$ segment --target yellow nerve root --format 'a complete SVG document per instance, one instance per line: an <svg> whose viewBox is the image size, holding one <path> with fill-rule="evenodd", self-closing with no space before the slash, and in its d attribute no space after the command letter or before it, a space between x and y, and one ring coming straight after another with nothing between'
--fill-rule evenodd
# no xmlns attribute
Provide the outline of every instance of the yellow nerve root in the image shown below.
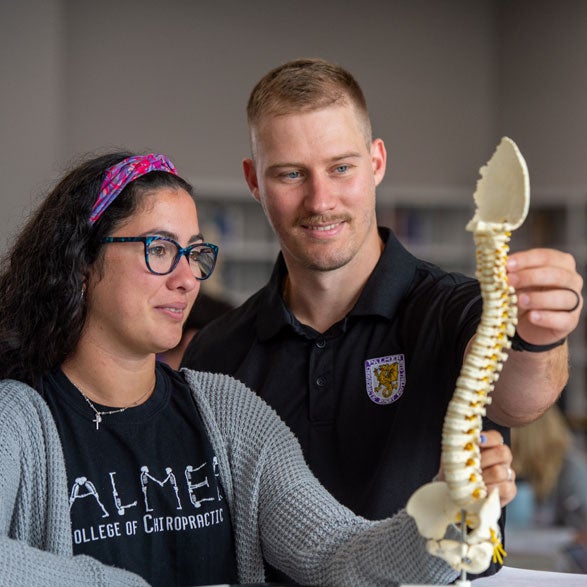
<svg viewBox="0 0 587 587"><path fill-rule="evenodd" d="M492 559L494 563L503 564L504 557L506 557L507 553L504 548L501 542L496 533L493 529L490 529L491 538L491 542L493 545L493 555Z"/></svg>

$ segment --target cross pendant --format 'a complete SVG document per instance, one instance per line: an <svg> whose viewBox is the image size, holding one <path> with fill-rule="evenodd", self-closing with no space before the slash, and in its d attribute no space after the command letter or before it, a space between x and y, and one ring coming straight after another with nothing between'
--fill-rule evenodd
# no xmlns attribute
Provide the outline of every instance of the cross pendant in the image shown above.
<svg viewBox="0 0 587 587"><path fill-rule="evenodd" d="M99 424L101 423L102 419L100 414L98 413L97 412L93 421L95 422L96 426L96 430L100 429L99 428Z"/></svg>

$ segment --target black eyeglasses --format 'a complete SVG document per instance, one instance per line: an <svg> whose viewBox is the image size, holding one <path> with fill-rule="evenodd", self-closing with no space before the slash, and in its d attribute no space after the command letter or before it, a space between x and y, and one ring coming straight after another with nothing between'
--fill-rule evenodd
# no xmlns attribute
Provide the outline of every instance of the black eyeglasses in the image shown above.
<svg viewBox="0 0 587 587"><path fill-rule="evenodd" d="M159 275L167 275L173 271L183 256L187 258L195 278L200 281L208 279L212 274L217 260L218 246L208 243L199 242L183 248L174 240L166 237L158 236L145 236L143 237L106 237L101 240L101 244L114 243L142 242L144 246L144 253L146 265L150 272Z"/></svg>

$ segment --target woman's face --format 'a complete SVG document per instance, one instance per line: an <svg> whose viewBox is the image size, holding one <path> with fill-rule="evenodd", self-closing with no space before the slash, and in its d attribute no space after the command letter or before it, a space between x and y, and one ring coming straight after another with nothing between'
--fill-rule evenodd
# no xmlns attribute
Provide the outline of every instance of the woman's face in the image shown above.
<svg viewBox="0 0 587 587"><path fill-rule="evenodd" d="M144 247L142 241L104 244L103 263L94 269L89 278L86 296L87 304L87 319L80 344L89 344L102 351L123 358L142 357L172 348L181 340L182 325L189 313L200 287L184 255L173 271L166 275L157 275L150 272L145 264ZM115 230L111 236L127 237L157 235L174 239L183 247L202 241L194 200L185 190L178 188L161 188L145 194L142 203L134 214Z"/></svg>

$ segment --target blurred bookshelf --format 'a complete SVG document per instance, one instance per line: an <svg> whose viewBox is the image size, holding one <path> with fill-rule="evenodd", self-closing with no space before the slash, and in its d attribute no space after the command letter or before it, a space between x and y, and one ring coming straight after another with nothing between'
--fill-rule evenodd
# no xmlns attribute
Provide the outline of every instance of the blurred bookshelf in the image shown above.
<svg viewBox="0 0 587 587"><path fill-rule="evenodd" d="M217 292L234 304L240 304L267 282L279 250L278 243L260 205L249 193L244 183L196 183L196 197L201 229L206 239L220 246L217 272L206 287L208 292ZM408 186L379 189L377 197L378 224L390 227L410 252L447 270L474 276L475 254L472 234L464 228L475 212L471 188L437 188ZM587 190L550 189L532 191L529 215L523 225L512 234L511 252L533 247L552 247L574 254L579 272L587 276ZM562 396L561 405L575 429L587 433L587 322L584 309L579 326L570 338L571 374L569 383Z"/></svg>
<svg viewBox="0 0 587 587"><path fill-rule="evenodd" d="M210 294L216 292L228 301L236 305L240 304L265 284L269 277L279 250L278 242L259 204L248 191L244 183L208 183L196 182L196 203L201 230L206 240L219 245L219 253L214 276L205 285Z"/></svg>

